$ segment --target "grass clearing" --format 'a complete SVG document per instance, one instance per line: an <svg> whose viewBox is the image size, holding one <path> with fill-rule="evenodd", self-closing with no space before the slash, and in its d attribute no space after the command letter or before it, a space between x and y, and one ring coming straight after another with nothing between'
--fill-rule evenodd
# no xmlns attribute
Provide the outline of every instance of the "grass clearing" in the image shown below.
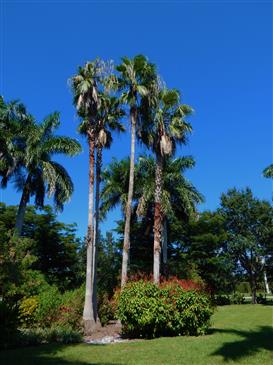
<svg viewBox="0 0 273 365"><path fill-rule="evenodd" d="M273 361L273 306L244 304L246 305L234 305L219 307L212 318L212 328L209 335L198 337L183 337L163 338L119 344L101 345L89 345L85 344L71 345L49 345L20 349L1 351L0 356L0 364L6 365L122 365L126 364L133 365L217 365L224 364L259 365L272 365Z"/></svg>

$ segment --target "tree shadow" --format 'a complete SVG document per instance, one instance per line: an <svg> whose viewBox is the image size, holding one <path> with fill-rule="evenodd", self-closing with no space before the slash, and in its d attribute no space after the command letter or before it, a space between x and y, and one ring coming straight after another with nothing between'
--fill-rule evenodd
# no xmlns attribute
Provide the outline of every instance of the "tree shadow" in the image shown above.
<svg viewBox="0 0 273 365"><path fill-rule="evenodd" d="M124 363L110 362L104 362L96 361L92 362L91 353L90 356L90 361L86 362L87 361L77 360L73 359L69 360L62 358L61 350L68 346L59 344L51 344L47 345L41 345L34 347L19 348L11 350L5 350L0 352L0 364L19 365L17 364L24 365L124 365ZM86 346L95 347L101 347L105 345L92 345L86 344ZM71 347L78 345L69 345ZM60 352L60 354L57 353Z"/></svg>
<svg viewBox="0 0 273 365"><path fill-rule="evenodd" d="M225 361L235 361L248 356L254 355L262 350L273 351L273 328L269 326L260 326L257 330L253 331L243 331L231 329L215 329L212 331L225 334L234 334L244 338L243 339L225 343L216 351L211 355L219 355L223 357Z"/></svg>

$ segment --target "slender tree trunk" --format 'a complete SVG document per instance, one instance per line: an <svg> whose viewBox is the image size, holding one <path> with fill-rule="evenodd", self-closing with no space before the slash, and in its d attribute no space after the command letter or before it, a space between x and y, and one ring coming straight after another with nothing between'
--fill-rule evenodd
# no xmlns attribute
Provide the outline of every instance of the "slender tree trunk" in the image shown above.
<svg viewBox="0 0 273 365"><path fill-rule="evenodd" d="M167 234L167 220L165 216L163 219L163 223L162 227L163 231L162 237L162 241L163 259L163 265L162 270L165 277L167 277L167 243L168 239Z"/></svg>
<svg viewBox="0 0 273 365"><path fill-rule="evenodd" d="M270 290L267 278L266 270L264 268L263 274L264 278L264 282L266 294L270 294Z"/></svg>
<svg viewBox="0 0 273 365"><path fill-rule="evenodd" d="M89 151L89 196L88 219L88 225L86 241L87 245L87 252L86 275L86 284L85 299L83 315L84 326L85 334L89 335L93 332L96 327L96 313L94 309L96 308L96 303L94 303L94 280L93 276L94 270L94 253L93 230L93 216L94 194L94 155L95 145L94 134L95 133L91 132L88 137Z"/></svg>
<svg viewBox="0 0 273 365"><path fill-rule="evenodd" d="M98 316L97 305L97 251L99 236L99 218L100 220L99 213L100 191L101 172L102 158L102 148L100 145L97 147L96 162L96 188L95 203L94 226L94 234L93 243L94 247L93 254L93 262L94 262L92 275L93 281L93 289L94 317L96 318L97 324L98 326L100 323Z"/></svg>
<svg viewBox="0 0 273 365"><path fill-rule="evenodd" d="M263 275L265 290L266 294L270 294L270 290L267 278L267 275L265 265L265 257L262 257L261 260L261 262L263 266Z"/></svg>
<svg viewBox="0 0 273 365"><path fill-rule="evenodd" d="M30 185L29 187L30 181L30 175L28 175L23 189L21 198L19 206L17 212L15 226L14 235L17 235L21 237L24 220L26 208L29 201L30 195Z"/></svg>
<svg viewBox="0 0 273 365"><path fill-rule="evenodd" d="M250 285L251 284L252 300L252 304L257 304L257 287L256 278L254 273L252 273L251 276L251 281Z"/></svg>
<svg viewBox="0 0 273 365"><path fill-rule="evenodd" d="M127 281L128 269L128 265L130 245L130 229L131 215L133 195L134 185L134 176L135 154L135 133L136 127L137 111L135 107L130 109L131 127L131 144L130 167L129 183L128 192L128 196L126 208L125 226L124 233L123 251L122 260L121 288L125 285Z"/></svg>
<svg viewBox="0 0 273 365"><path fill-rule="evenodd" d="M158 285L160 281L160 270L161 248L161 241L162 219L162 211L161 207L162 187L163 182L162 178L163 162L162 156L159 152L156 157L156 162L155 185L155 199L154 222L154 254L153 273L154 283Z"/></svg>

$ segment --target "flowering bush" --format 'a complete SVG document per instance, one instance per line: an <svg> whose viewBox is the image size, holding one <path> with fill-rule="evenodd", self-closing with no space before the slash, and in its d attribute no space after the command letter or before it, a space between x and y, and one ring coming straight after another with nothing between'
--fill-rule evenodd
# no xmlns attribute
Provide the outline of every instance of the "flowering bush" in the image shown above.
<svg viewBox="0 0 273 365"><path fill-rule="evenodd" d="M117 309L117 316L121 321L124 335L131 337L140 337L151 338L163 335L198 335L203 334L207 331L212 313L212 309L209 298L198 284L191 282L182 281L175 279L164 282L158 287L149 280L141 280L134 282L129 282L123 289L118 296Z"/></svg>

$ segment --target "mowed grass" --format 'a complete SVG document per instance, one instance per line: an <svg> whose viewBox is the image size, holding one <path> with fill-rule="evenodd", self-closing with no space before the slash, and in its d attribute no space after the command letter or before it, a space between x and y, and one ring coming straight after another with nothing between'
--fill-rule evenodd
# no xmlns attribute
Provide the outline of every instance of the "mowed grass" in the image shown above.
<svg viewBox="0 0 273 365"><path fill-rule="evenodd" d="M124 364L149 365L170 365L175 364L184 365L211 365L226 364L273 365L273 306L254 305L233 305L218 308L213 317L210 334L199 337L183 337L165 338L117 344L103 345L90 345L86 344L70 345L45 345L37 347L2 351L0 355L0 365L7 365L101 365L120 365Z"/></svg>

